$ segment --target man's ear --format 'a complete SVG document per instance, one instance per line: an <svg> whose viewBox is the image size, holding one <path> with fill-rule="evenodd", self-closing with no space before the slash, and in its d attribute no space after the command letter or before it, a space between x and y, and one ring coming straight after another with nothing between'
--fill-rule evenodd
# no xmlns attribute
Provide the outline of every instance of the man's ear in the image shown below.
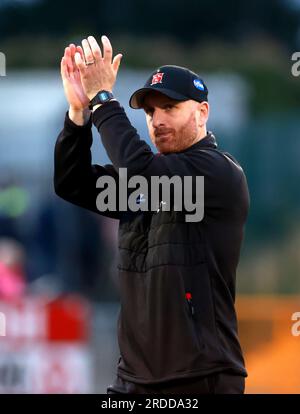
<svg viewBox="0 0 300 414"><path fill-rule="evenodd" d="M197 113L198 111L198 123L200 127L202 127L207 123L209 116L209 105L207 101L202 101L204 102L198 103Z"/></svg>

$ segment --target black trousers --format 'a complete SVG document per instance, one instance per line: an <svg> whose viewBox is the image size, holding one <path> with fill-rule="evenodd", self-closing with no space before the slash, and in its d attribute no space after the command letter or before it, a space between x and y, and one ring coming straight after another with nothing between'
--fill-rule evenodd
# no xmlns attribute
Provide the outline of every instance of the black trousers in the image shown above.
<svg viewBox="0 0 300 414"><path fill-rule="evenodd" d="M218 372L220 373L211 374L207 376L193 378L172 380L164 383L147 385L148 384L138 384L125 380L118 376L116 378L113 384L109 385L107 389L107 394L244 394L245 388L245 377L226 372Z"/></svg>

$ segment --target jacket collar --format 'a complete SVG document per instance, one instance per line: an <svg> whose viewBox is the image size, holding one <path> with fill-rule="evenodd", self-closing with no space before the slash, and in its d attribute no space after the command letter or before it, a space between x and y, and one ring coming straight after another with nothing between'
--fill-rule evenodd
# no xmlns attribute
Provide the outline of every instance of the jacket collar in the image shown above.
<svg viewBox="0 0 300 414"><path fill-rule="evenodd" d="M211 131L208 131L206 136L191 146L182 151L182 152L186 152L192 150L200 148L205 147L217 148L218 146L217 142L215 137Z"/></svg>

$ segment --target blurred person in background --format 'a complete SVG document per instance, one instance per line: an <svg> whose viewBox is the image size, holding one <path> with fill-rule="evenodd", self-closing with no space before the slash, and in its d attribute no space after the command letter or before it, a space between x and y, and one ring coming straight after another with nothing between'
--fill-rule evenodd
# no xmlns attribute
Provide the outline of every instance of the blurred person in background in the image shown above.
<svg viewBox="0 0 300 414"><path fill-rule="evenodd" d="M18 242L12 239L4 238L0 240L0 299L9 300L19 299L24 295L26 287L25 264L25 251L22 245Z"/></svg>

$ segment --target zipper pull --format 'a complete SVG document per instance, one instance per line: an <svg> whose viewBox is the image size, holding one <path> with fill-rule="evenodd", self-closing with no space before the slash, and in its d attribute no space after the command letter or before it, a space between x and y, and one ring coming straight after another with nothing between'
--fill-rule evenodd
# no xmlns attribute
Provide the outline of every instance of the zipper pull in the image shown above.
<svg viewBox="0 0 300 414"><path fill-rule="evenodd" d="M195 312L194 307L192 301L192 294L190 292L186 292L186 299L188 303L191 315L194 316Z"/></svg>

